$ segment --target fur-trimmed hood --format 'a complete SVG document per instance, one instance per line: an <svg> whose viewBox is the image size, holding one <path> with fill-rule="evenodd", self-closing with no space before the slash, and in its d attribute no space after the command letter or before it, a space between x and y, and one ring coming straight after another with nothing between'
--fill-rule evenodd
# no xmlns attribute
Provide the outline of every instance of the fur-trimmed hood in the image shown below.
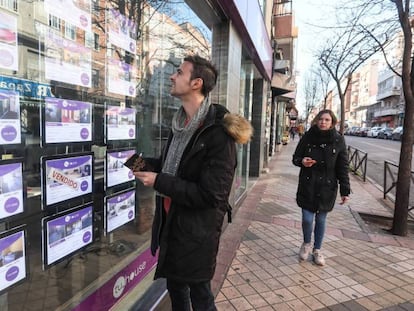
<svg viewBox="0 0 414 311"><path fill-rule="evenodd" d="M241 115L230 113L226 113L223 118L223 124L228 134L234 138L237 143L242 144L246 144L250 141L253 134L253 128L250 122Z"/></svg>

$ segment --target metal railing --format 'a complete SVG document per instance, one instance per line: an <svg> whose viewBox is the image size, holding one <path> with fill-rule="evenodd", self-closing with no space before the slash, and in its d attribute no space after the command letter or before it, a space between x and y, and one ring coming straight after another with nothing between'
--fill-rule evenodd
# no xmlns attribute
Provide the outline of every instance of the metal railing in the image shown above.
<svg viewBox="0 0 414 311"><path fill-rule="evenodd" d="M355 174L356 175L362 177L362 178L364 182L366 181L367 161L368 157L368 153L348 145L348 160L349 170Z"/></svg>
<svg viewBox="0 0 414 311"><path fill-rule="evenodd" d="M398 170L399 166L393 162L389 161L384 161L384 165L383 194L383 198L385 199L389 199L393 202L395 202L396 188L397 181L398 175ZM411 191L414 187L414 173L412 170L411 173L411 186L410 184ZM410 201L411 206L407 209L410 211L414 209L414 204ZM412 193L412 191L409 192Z"/></svg>

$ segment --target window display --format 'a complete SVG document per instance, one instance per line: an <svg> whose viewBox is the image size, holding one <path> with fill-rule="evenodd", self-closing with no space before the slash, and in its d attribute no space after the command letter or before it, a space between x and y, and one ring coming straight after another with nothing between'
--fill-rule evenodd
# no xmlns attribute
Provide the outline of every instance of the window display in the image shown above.
<svg viewBox="0 0 414 311"><path fill-rule="evenodd" d="M0 90L0 144L21 144L20 116L20 111L19 94L15 92L11 91Z"/></svg>
<svg viewBox="0 0 414 311"><path fill-rule="evenodd" d="M92 142L92 104L87 102L77 101L64 99L52 98L47 97L42 112L42 144L65 143L69 143Z"/></svg>
<svg viewBox="0 0 414 311"><path fill-rule="evenodd" d="M13 159L11 160L4 160L0 161L0 220L22 213L24 210L24 200L23 177L22 159Z"/></svg>
<svg viewBox="0 0 414 311"><path fill-rule="evenodd" d="M18 227L0 234L0 295L5 290L21 282L26 279L28 273L26 251L26 234L23 227Z"/></svg>
<svg viewBox="0 0 414 311"><path fill-rule="evenodd" d="M42 157L42 172L41 176L42 180L42 200L44 209L55 205L58 203L67 202L75 198L82 196L86 199L86 195L91 194L93 191L94 166L93 153L90 152L86 153L72 154L64 155L48 156Z"/></svg>
<svg viewBox="0 0 414 311"><path fill-rule="evenodd" d="M14 228L25 225L21 233L23 244L27 249L27 266L18 266L20 275L0 287L5 296L1 302L9 309L76 310L92 292L98 292L111 280L127 267L134 269L145 261L145 273L150 273L156 260L148 252L155 197L153 189L144 189L124 163L134 154L143 154L147 157L158 156L166 143L173 115L180 105L170 94L170 75L176 71L184 56L189 53L197 53L205 57L210 57L212 32L195 14L185 2L157 1L52 0L36 1L11 0L0 2L0 155L0 228ZM103 306L101 296L87 310L109 309L127 293L127 288ZM141 274L126 286L136 286L143 275ZM28 270L37 274L32 278L27 278ZM86 216L87 221L78 221Z"/></svg>
<svg viewBox="0 0 414 311"><path fill-rule="evenodd" d="M125 140L131 140L136 139L136 110L132 108L128 108L117 106L107 105L106 112L106 131L106 141Z"/></svg>
<svg viewBox="0 0 414 311"><path fill-rule="evenodd" d="M111 187L130 182L135 180L133 173L129 168L123 165L124 162L135 153L135 149L131 149L127 150L117 149L119 150L108 150L106 154L106 166L105 183L106 189Z"/></svg>
<svg viewBox="0 0 414 311"><path fill-rule="evenodd" d="M43 267L44 269L54 264L67 258L93 242L93 207L91 202L90 204L42 219L42 227L43 233L42 237L43 253Z"/></svg>
<svg viewBox="0 0 414 311"><path fill-rule="evenodd" d="M123 225L135 219L135 213L136 193L135 189L128 189L122 192L114 194L105 198L105 233L109 233Z"/></svg>

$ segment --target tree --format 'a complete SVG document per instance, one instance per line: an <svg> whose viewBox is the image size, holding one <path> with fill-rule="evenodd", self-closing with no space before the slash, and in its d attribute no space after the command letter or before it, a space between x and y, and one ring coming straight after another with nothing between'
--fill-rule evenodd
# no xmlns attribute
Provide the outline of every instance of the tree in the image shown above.
<svg viewBox="0 0 414 311"><path fill-rule="evenodd" d="M318 82L319 79L319 75L315 71L311 71L305 76L304 81L304 86L303 88L305 104L305 124L308 124L308 121L310 113L314 107L315 107L320 94L320 86Z"/></svg>
<svg viewBox="0 0 414 311"><path fill-rule="evenodd" d="M371 34L366 27L362 25L362 20L368 9L368 5L358 7L359 11L354 10L352 16L345 19L347 23L343 24L339 21L337 27L331 36L326 42L318 54L318 59L321 66L327 71L334 81L337 89L340 100L340 131L342 134L344 130L345 114L345 95L351 85L352 77L356 70L380 50L383 45L387 42L388 38L386 37L381 41L372 39Z"/></svg>
<svg viewBox="0 0 414 311"><path fill-rule="evenodd" d="M401 74L405 103L404 133L402 139L399 163L398 174L396 189L396 197L393 222L391 230L394 235L407 236L408 226L407 222L408 216L409 199L411 180L412 147L414 140L414 96L413 92L414 88L414 71L412 59L412 17L410 14L410 0L389 0L394 3L398 13L398 19L400 23L404 39L404 44L402 60Z"/></svg>
<svg viewBox="0 0 414 311"><path fill-rule="evenodd" d="M414 93L414 71L412 59L412 37L413 17L410 12L410 0L378 0L371 2L371 5L376 7L382 12L397 10L398 17L386 19L382 19L381 22L371 23L371 26L361 25L373 40L379 45L384 57L385 62L392 71L402 79L403 93L405 102L404 133L402 138L396 186L396 198L394 208L393 226L390 230L394 235L406 236L408 229L408 214L411 180L412 147L414 142ZM381 44L377 34L372 30L382 25L387 24L386 28L383 32L395 37L397 31L402 32L404 45L401 59L396 62L388 60L386 49L386 44ZM387 7L393 3L394 7Z"/></svg>

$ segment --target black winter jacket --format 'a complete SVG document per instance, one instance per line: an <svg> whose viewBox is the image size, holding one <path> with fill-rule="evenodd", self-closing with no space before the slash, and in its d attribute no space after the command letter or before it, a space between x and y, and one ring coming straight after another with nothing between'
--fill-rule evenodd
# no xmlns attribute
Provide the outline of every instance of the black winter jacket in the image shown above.
<svg viewBox="0 0 414 311"><path fill-rule="evenodd" d="M344 137L334 129L326 131L322 131L315 125L310 128L305 134L299 142L293 155L292 161L294 165L301 167L296 198L297 203L300 207L313 212L322 211L330 212L333 208L337 197L338 185L338 181L340 186L340 196L348 196L350 193L350 187L348 171L348 157ZM311 167L307 168L302 165L302 158L310 157L318 162Z"/></svg>
<svg viewBox="0 0 414 311"><path fill-rule="evenodd" d="M224 216L230 208L228 201L237 162L236 146L235 142L247 142L239 140L240 131L251 130L251 125L246 119L230 114L224 106L212 104L202 125L192 137L183 154L176 176L163 173L158 174L153 188L160 193L171 198L171 206L167 215L163 207L164 197L157 195L155 212L152 231L151 250L154 256L159 246L159 255L155 278L163 277L182 282L201 282L211 280L214 274L219 243ZM146 159L156 172L160 172L172 138L172 131L165 149L160 159ZM251 132L246 134L250 140Z"/></svg>

